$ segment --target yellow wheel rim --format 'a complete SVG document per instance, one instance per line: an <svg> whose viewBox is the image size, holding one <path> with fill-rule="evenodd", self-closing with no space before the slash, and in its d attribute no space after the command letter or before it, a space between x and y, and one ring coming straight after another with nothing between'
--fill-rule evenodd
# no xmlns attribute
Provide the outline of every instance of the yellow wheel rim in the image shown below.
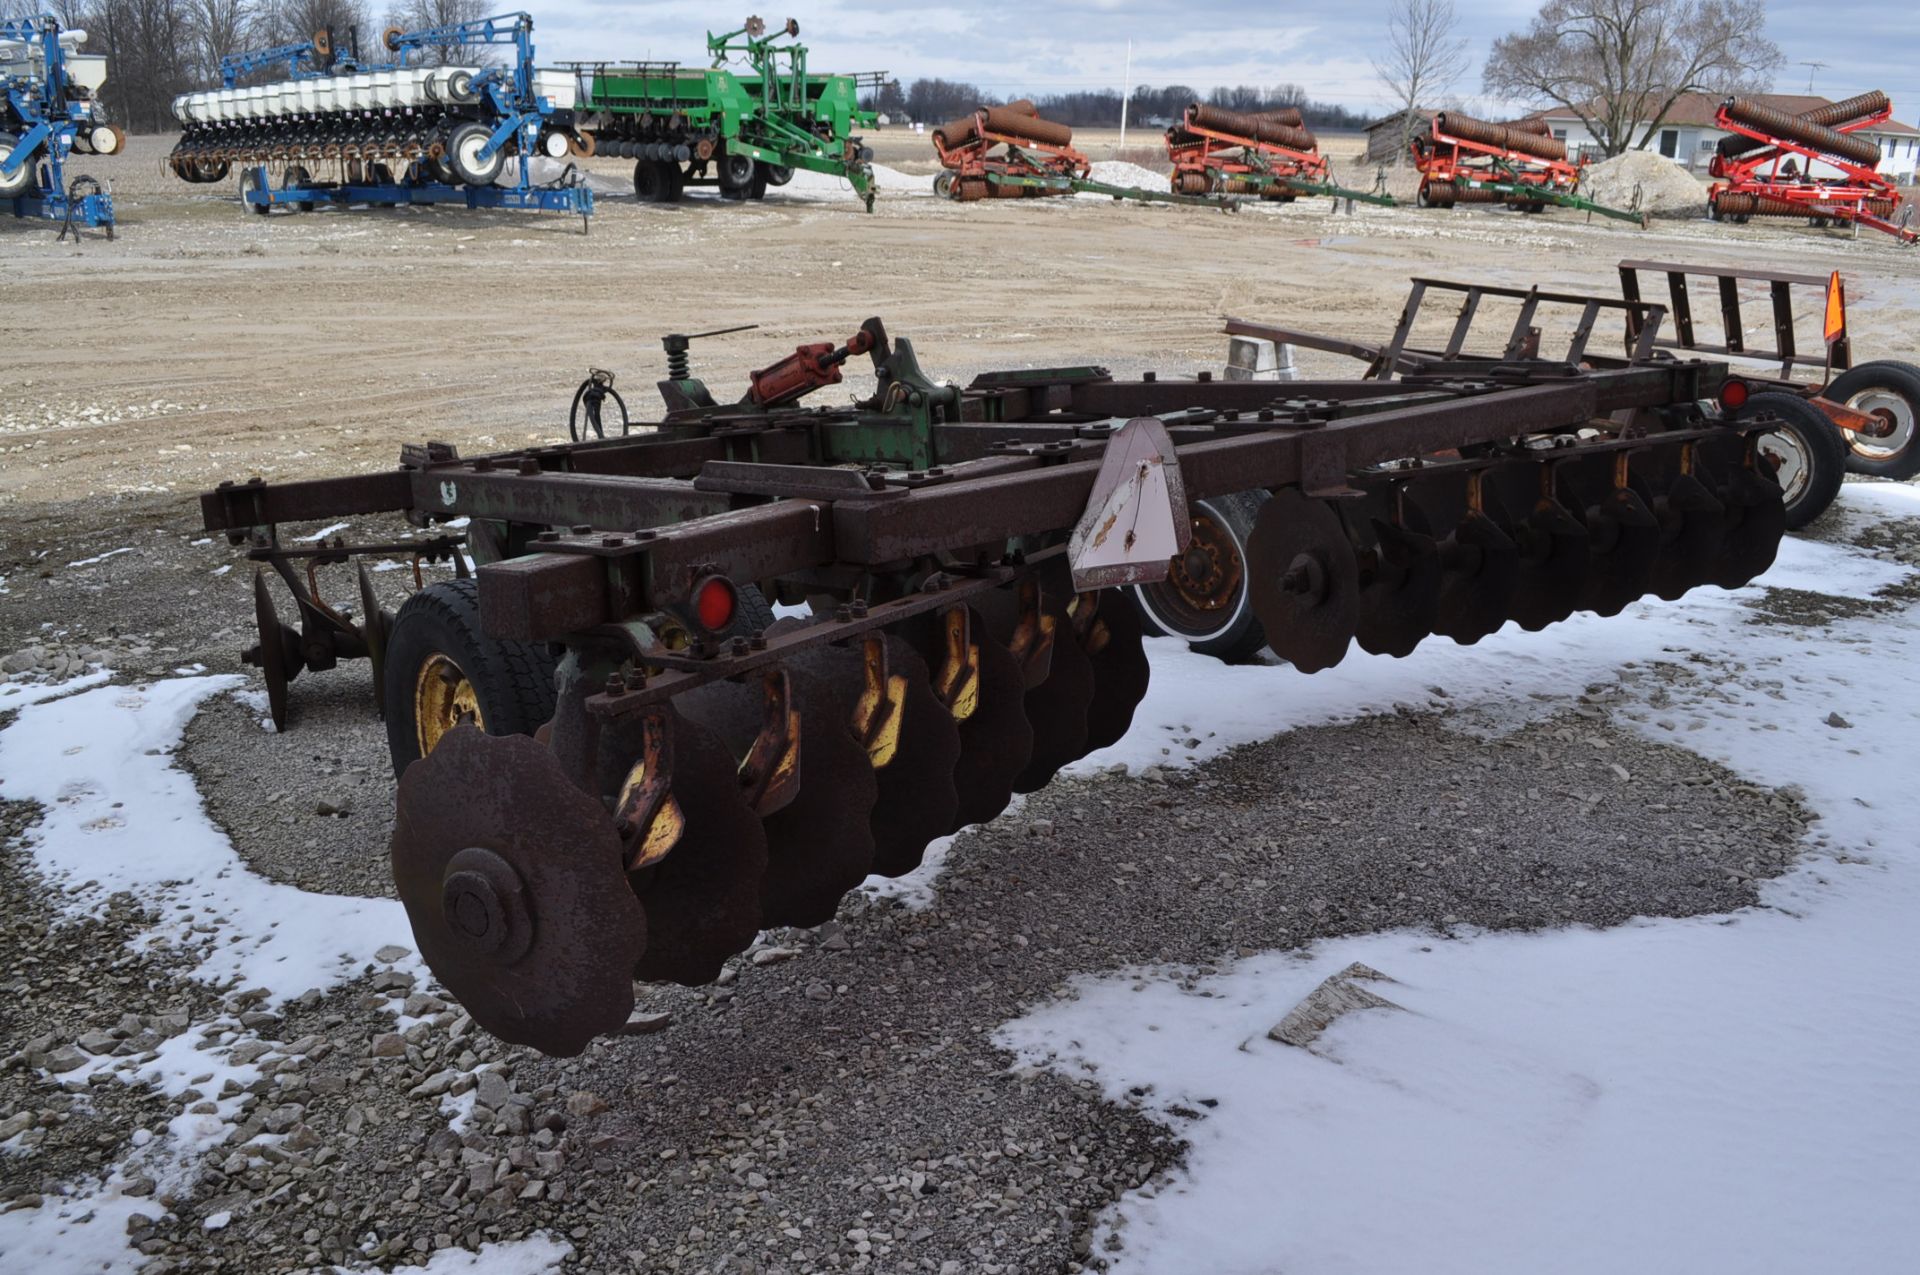
<svg viewBox="0 0 1920 1275"><path fill-rule="evenodd" d="M435 653L422 664L416 676L414 707L417 740L421 756L426 756L450 730L463 723L470 723L484 730L485 725L475 690L457 663L443 654Z"/></svg>

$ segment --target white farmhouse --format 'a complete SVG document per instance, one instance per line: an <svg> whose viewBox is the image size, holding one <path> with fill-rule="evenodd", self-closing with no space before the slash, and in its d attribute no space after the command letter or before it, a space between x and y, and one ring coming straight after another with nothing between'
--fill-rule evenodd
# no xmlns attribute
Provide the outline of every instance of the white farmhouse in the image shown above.
<svg viewBox="0 0 1920 1275"><path fill-rule="evenodd" d="M1728 134L1713 123L1722 97L1706 94L1684 94L1645 146L1703 175L1720 139ZM1879 172L1899 184L1913 185L1920 162L1920 129L1891 119L1853 134L1874 140L1883 153ZM1555 137L1567 142L1572 156L1590 151L1596 160L1602 157L1591 133L1573 111L1556 107L1534 113L1531 117L1545 120ZM1791 115L1829 104L1829 98L1800 94L1756 94L1749 99ZM1814 169L1815 176L1838 176L1838 171L1821 164ZM1636 143L1646 131L1645 123L1637 123L1631 132Z"/></svg>

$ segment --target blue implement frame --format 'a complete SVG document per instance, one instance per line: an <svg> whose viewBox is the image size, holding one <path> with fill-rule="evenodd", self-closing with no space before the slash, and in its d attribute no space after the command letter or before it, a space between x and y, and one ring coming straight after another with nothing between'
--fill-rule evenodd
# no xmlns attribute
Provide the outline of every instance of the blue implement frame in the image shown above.
<svg viewBox="0 0 1920 1275"><path fill-rule="evenodd" d="M544 122L555 110L550 99L534 93L533 19L523 11L468 22L410 32L389 31L383 43L398 59L390 63L366 64L339 58L333 69L386 70L406 67L409 53L427 48L487 44L513 44L515 52L511 67L489 67L473 79L473 89L492 107L499 121L473 159L485 165L517 136L518 181L511 185L450 185L442 182L345 184L304 182L272 188L263 164L248 167L242 197L255 211L266 212L278 204L304 211L318 203L396 205L463 204L469 208L498 207L558 212L581 216L584 230L593 212L592 191L583 184L539 187L531 181L530 162ZM229 57L223 64L223 79L230 88L238 77L283 60L296 80L331 73L317 68L318 50L310 42Z"/></svg>
<svg viewBox="0 0 1920 1275"><path fill-rule="evenodd" d="M4 82L4 93L14 113L31 125L0 163L0 177L13 177L25 165L36 165L30 191L4 200L16 218L38 218L62 222L61 238L77 225L104 228L109 239L113 237L114 211L111 194L89 178L76 177L70 185L63 170L80 125L92 122L90 102L70 100L64 46L59 42L60 23L52 14L0 20L0 38L40 47L45 74L39 80L12 78ZM94 186L92 191L81 193L82 184Z"/></svg>

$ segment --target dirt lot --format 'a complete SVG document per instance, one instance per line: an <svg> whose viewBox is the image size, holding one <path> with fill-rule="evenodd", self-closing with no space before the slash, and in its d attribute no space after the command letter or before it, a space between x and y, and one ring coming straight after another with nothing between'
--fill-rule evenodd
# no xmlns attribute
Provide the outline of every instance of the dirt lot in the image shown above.
<svg viewBox="0 0 1920 1275"><path fill-rule="evenodd" d="M28 1060L119 1018L131 1043L176 1014L220 1043L282 1041L235 1094L234 1136L106 1222L166 1270L289 1270L346 1262L394 1263L543 1230L576 1246L569 1270L1081 1270L1104 1260L1087 1249L1100 1209L1181 1164L1181 1140L1081 1083L1009 1071L989 1032L1075 974L1133 961L1208 962L1386 927L1531 927L1738 908L1794 859L1807 816L1797 801L1607 722L1611 691L1574 688L1535 720L1492 739L1451 728L1444 689L1394 713L1285 736L1167 776L1080 776L955 842L931 908L862 899L820 932L780 935L716 989L651 993L673 1030L558 1063L488 1041L412 975L386 968L255 1016L244 990L193 983L164 948L115 957L142 926L137 896L84 923L56 913L21 853L0 860L9 1012L1 1026L0 1122L26 1120L32 1155L0 1159L0 1209L52 1211L77 1183L132 1155L199 1098L45 1077ZM251 609L231 550L200 537L194 493L224 478L311 476L392 466L402 443L435 438L472 451L564 437L566 401L588 365L616 369L636 408L651 409L661 335L757 323L762 330L696 344L695 368L724 394L798 342L844 336L878 313L936 375L1076 361L1184 374L1222 362L1221 317L1236 314L1354 337L1386 334L1412 274L1613 293L1623 256L1846 273L1860 357L1920 352L1920 256L1873 235L1667 221L1646 232L1574 215L1297 206L1226 213L1082 199L960 206L930 198L924 138L880 134L877 160L895 174L869 217L849 193L798 183L758 204L635 205L609 161L590 232L559 216L456 210L370 210L251 217L226 187L187 187L161 170L169 139L136 138L126 156L85 166L115 186L119 236L59 245L49 224L0 220L0 657L30 645L100 656L129 684L194 668L236 673ZM178 748L211 813L255 872L306 890L383 895L389 788L359 669L298 683L299 729L269 736L247 694L212 697ZM1141 163L1152 153L1098 134L1081 139L1095 160ZM442 1090L483 1102L466 1133L449 1132ZM1469 792L1486 857L1453 858ZM40 816L28 803L0 802L0 834L13 838ZM1538 757L1561 804L1544 817L1526 771ZM1309 371L1349 375L1355 365L1309 355ZM1300 809L1340 812L1310 832L1299 831ZM271 1156L235 1150L266 1130ZM1680 813L1650 817L1648 791Z"/></svg>

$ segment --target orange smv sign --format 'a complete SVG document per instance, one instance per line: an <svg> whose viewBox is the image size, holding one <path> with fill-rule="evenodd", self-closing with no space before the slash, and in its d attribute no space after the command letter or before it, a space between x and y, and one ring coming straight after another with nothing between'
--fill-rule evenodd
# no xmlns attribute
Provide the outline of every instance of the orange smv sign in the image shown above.
<svg viewBox="0 0 1920 1275"><path fill-rule="evenodd" d="M1827 286L1824 327L1824 338L1829 347L1846 336L1846 327L1844 286L1839 271L1834 271Z"/></svg>

